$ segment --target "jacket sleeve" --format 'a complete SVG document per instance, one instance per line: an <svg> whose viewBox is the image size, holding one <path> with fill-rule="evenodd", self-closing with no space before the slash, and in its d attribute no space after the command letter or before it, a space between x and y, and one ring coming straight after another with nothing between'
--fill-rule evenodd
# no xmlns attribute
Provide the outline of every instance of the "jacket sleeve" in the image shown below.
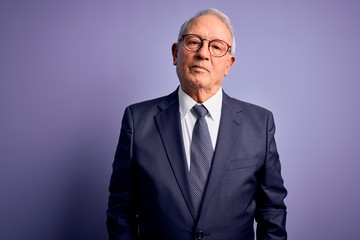
<svg viewBox="0 0 360 240"><path fill-rule="evenodd" d="M132 152L133 144L133 120L129 106L126 110L123 117L119 140L117 147L113 164L113 170L110 182L109 190L110 194L109 198L107 214L107 228L110 240L130 240L137 239L137 231L136 204L135 206L136 199L134 191L134 177L133 156Z"/></svg>
<svg viewBox="0 0 360 240"><path fill-rule="evenodd" d="M275 126L273 116L271 112L269 112L267 120L267 138L265 162L259 172L258 177L258 187L256 197L257 208L256 213L257 228L256 232L258 240L283 240L287 239L287 233L285 229L286 217L286 207L284 203L284 199L287 195L287 191L284 186L281 174L281 169L279 157L274 136L275 132Z"/></svg>

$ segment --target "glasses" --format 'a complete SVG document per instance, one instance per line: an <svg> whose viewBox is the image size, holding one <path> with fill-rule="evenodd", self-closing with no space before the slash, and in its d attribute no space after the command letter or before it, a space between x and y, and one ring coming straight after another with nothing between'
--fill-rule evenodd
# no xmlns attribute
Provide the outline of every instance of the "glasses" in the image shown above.
<svg viewBox="0 0 360 240"><path fill-rule="evenodd" d="M184 47L189 51L194 52L198 51L203 45L204 41L208 41L208 48L211 55L215 57L222 57L228 53L231 48L232 47L225 42L225 41L218 39L210 40L201 38L201 37L195 34L184 34L186 35L182 35L181 39L183 42Z"/></svg>

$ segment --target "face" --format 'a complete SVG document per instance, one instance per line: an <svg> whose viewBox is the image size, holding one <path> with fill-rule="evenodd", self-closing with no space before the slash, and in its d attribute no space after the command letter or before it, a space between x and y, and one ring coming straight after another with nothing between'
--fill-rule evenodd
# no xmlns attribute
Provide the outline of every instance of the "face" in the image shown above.
<svg viewBox="0 0 360 240"><path fill-rule="evenodd" d="M175 43L172 47L173 59L173 64L176 65L176 69L180 84L183 90L190 95L195 91L205 91L214 94L218 91L222 84L224 78L228 73L235 60L234 56L228 53L222 57L215 57L210 54L208 47L208 41L205 41L202 47L196 52L192 52L184 48L181 41L179 44ZM187 31L185 33L197 34L202 38L211 40L216 39L220 39L226 42L230 45L232 44L231 39L232 41L231 35L227 27L218 17L211 15L206 15L200 17L195 20L187 27Z"/></svg>

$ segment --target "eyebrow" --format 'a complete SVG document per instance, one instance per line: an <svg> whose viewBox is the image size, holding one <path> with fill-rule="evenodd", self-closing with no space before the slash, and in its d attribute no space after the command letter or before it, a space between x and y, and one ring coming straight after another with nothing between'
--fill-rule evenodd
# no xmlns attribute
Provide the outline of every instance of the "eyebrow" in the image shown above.
<svg viewBox="0 0 360 240"><path fill-rule="evenodd" d="M197 33L188 32L183 34L184 35L186 35L191 34L199 36L200 38L204 40L204 39L207 40L211 40L209 41L216 40L221 40L227 43L227 41L226 41L221 38L216 37L211 39L202 37L201 35Z"/></svg>

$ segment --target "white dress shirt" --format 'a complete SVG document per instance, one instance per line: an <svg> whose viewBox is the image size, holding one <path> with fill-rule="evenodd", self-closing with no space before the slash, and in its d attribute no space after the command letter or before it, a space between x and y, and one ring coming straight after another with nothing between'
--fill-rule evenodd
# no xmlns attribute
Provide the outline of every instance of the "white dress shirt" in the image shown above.
<svg viewBox="0 0 360 240"><path fill-rule="evenodd" d="M185 151L188 168L190 169L190 147L193 129L197 119L195 115L191 109L198 103L189 96L179 87L178 95L179 99L179 108L181 120L182 133L183 137ZM205 117L209 130L214 151L215 149L221 116L222 98L222 88L220 88L217 93L210 98L202 104L208 109L208 113Z"/></svg>

